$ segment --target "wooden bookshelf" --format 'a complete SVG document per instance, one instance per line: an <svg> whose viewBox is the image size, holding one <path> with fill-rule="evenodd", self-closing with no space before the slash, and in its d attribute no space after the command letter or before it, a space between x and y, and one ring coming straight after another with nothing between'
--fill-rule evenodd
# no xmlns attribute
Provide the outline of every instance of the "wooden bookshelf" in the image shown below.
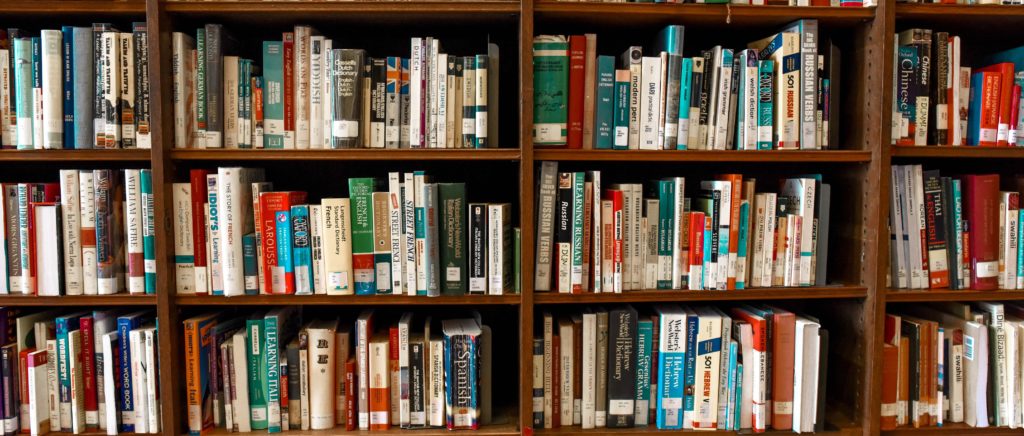
<svg viewBox="0 0 1024 436"><path fill-rule="evenodd" d="M0 305L30 307L154 307L160 320L161 401L164 434L185 434L184 372L176 364L184 354L180 320L205 309L288 305L326 306L326 310L380 307L390 310L455 308L506 311L518 324L494 327L513 329L520 343L500 345L516 349L518 360L502 363L518 384L518 391L496 392L510 408L501 410L499 422L473 433L492 436L544 434L625 435L647 433L651 429L532 429L532 342L537 314L542 310L575 310L585 306L630 303L642 307L664 302L731 304L768 301L774 304L795 304L832 322L834 340L831 347L826 424L828 435L1010 435L1008 428L977 429L948 424L942 428L879 430L882 329L885 311L905 303L1024 300L1024 291L903 291L886 288L890 164L927 161L953 167L966 159L976 165L996 164L1008 171L1024 158L1024 148L894 147L889 138L892 98L893 32L912 26L981 32L991 25L1024 25L1024 7L909 4L881 1L876 8L839 8L689 4L567 2L552 0L440 1L329 1L1 0L0 25L40 28L107 20L123 24L145 18L150 34L150 73L153 150L0 150L0 172L99 166L123 168L147 166L153 170L157 224L158 293L154 296L0 297ZM522 295L445 297L371 296L244 296L231 298L175 295L173 248L170 239L170 188L190 169L240 163L268 167L298 180L309 167L355 171L367 166L428 165L432 173L456 179L474 171L473 165L502 166L516 177L496 177L492 187L513 199L522 233ZM394 51L407 36L442 34L445 39L476 38L482 30L502 39L502 99L500 148L441 150L189 150L173 148L170 35L175 30L188 30L206 22L223 22L249 42L300 23L313 23L337 36L359 29L373 29L381 40L381 52ZM667 23L687 25L687 54L719 41L734 45L761 38L798 18L814 18L843 39L842 125L840 150L815 151L623 151L540 149L531 144L533 111L532 38L535 34L595 32L601 41L618 40L641 44ZM655 175L728 172L733 165L772 177L819 171L834 187L832 234L828 270L831 286L800 288L762 288L732 291L650 291L574 295L534 292L535 171L541 161L563 161L567 167L613 169L621 174L635 173L634 178L616 177L616 181L643 181ZM394 430L372 434L448 435L443 429ZM341 183L342 177L295 182L308 185ZM313 432L291 431L285 435L336 435L337 430ZM614 54L602 46L600 54Z"/></svg>
<svg viewBox="0 0 1024 436"><path fill-rule="evenodd" d="M885 436L895 436L952 435L960 436L965 435L969 436L976 435L1020 435L1020 429L1012 429L1005 427L995 427L979 428L971 427L961 423L949 423L939 427L917 428L900 428L895 430L883 431L880 433Z"/></svg>

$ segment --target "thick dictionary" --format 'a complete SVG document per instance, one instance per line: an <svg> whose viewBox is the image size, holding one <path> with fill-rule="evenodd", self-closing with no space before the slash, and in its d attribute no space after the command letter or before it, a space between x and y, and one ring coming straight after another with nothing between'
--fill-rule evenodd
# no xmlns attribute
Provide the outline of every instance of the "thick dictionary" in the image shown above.
<svg viewBox="0 0 1024 436"><path fill-rule="evenodd" d="M608 377L607 394L608 398L607 417L607 428L626 428L634 426L636 365L637 319L637 312L632 306L626 306L611 310L608 315L609 321L608 366Z"/></svg>

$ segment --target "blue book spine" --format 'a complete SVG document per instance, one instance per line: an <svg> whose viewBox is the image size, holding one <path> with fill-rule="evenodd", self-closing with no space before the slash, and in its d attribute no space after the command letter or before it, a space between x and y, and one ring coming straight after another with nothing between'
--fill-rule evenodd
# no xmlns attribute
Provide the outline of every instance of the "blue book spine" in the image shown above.
<svg viewBox="0 0 1024 436"><path fill-rule="evenodd" d="M18 149L33 149L33 143L32 126L33 122L32 85L32 43L30 38L18 38L13 41L14 68L15 104L15 110L17 121L17 139L16 143Z"/></svg>
<svg viewBox="0 0 1024 436"><path fill-rule="evenodd" d="M696 367L696 340L698 332L699 318L696 314L688 314L686 320L686 342L685 355L683 409L683 416L685 421L692 422L694 411L694 403L695 399L694 395Z"/></svg>
<svg viewBox="0 0 1024 436"><path fill-rule="evenodd" d="M614 102L613 116L614 120L613 143L613 149L618 150L624 150L628 149L629 123L630 75L629 70L616 70L615 75Z"/></svg>
<svg viewBox="0 0 1024 436"><path fill-rule="evenodd" d="M292 235L290 211L279 211L275 213L276 233L278 263L284 273L285 281L294 281L294 263L292 251L293 240Z"/></svg>
<svg viewBox="0 0 1024 436"><path fill-rule="evenodd" d="M281 41L263 41L263 51L264 85L263 89L264 135L264 148L284 148L284 135L283 68L283 49Z"/></svg>
<svg viewBox="0 0 1024 436"><path fill-rule="evenodd" d="M649 426L651 385L651 370L652 364L651 359L653 328L653 322L649 319L637 321L637 329L636 378L634 426Z"/></svg>
<svg viewBox="0 0 1024 436"><path fill-rule="evenodd" d="M684 425L686 390L685 391L686 374L685 369L689 361L690 351L685 348L687 344L683 343L681 339L684 327L682 315L677 314L659 316L660 332L658 347L658 372L657 377L658 389L656 413L656 425L658 429L681 429Z"/></svg>
<svg viewBox="0 0 1024 436"><path fill-rule="evenodd" d="M281 393L279 351L279 319L275 316L268 316L264 318L265 342L266 380L266 396L268 412L267 418L268 422L268 433L278 433L282 431L280 397Z"/></svg>
<svg viewBox="0 0 1024 436"><path fill-rule="evenodd" d="M979 141L981 109L983 97L983 73L973 73L971 78L970 97L967 134L967 145L978 145Z"/></svg>
<svg viewBox="0 0 1024 436"><path fill-rule="evenodd" d="M255 233L250 233L243 236L242 242L243 246L243 264L245 291L246 295L258 295L258 267L256 250L257 250Z"/></svg>
<svg viewBox="0 0 1024 436"><path fill-rule="evenodd" d="M480 414L479 391L479 363L478 359L479 351L479 336L466 335L464 339L469 350L469 370L470 400L469 405L472 412L470 415L470 427L476 429L479 424L478 419Z"/></svg>
<svg viewBox="0 0 1024 436"><path fill-rule="evenodd" d="M59 317L55 319L55 330L57 341L58 369L60 413L70 419L71 413L71 377L69 365L71 358L69 347L69 332L73 331L78 329L78 316L73 317ZM70 421L66 428L70 429ZM62 429L65 428L62 422Z"/></svg>
<svg viewBox="0 0 1024 436"><path fill-rule="evenodd" d="M749 238L749 222L750 204L746 202L741 202L739 209L739 222L737 255L736 268L736 289L745 289L745 280L747 268L747 262Z"/></svg>
<svg viewBox="0 0 1024 436"><path fill-rule="evenodd" d="M688 148L688 140L690 124L690 110L693 79L693 59L684 57L682 61L680 80L680 91L677 142L676 149L680 150L684 150Z"/></svg>
<svg viewBox="0 0 1024 436"><path fill-rule="evenodd" d="M74 31L72 26L62 26L62 46L63 98L63 148L74 149L75 132L74 127L75 122L74 115L74 70L73 66L74 46Z"/></svg>
<svg viewBox="0 0 1024 436"><path fill-rule="evenodd" d="M726 430L730 429L737 423L732 420L735 415L735 408L739 402L736 396L737 376L737 365L738 343L732 340L729 345L729 356L727 378L727 388L729 395L727 399L720 399L720 401L728 401L726 408L727 412L726 419Z"/></svg>
<svg viewBox="0 0 1024 436"><path fill-rule="evenodd" d="M453 346L456 339L447 335L443 335L442 341L443 345L443 362L444 380L449 381L454 380L454 375L451 366L453 356L451 352ZM451 428L454 424L454 420L452 404L453 404L453 383L449 382L444 384L445 396L445 403L446 427Z"/></svg>
<svg viewBox="0 0 1024 436"><path fill-rule="evenodd" d="M758 150L771 150L773 146L772 141L773 128L774 94L774 61L770 60L760 60L758 63L758 106L757 110L758 118L757 144Z"/></svg>
<svg viewBox="0 0 1024 436"><path fill-rule="evenodd" d="M595 149L612 149L614 126L614 121L613 117L614 107L615 67L615 60L613 56L598 56L597 65L596 103L595 108Z"/></svg>
<svg viewBox="0 0 1024 436"><path fill-rule="evenodd" d="M94 56L93 43L94 36L93 29L89 27L73 27L73 38L72 70L80 72L75 74L72 82L74 89L73 96L72 119L73 129L65 128L65 135L70 130L75 132L70 146L67 142L65 142L65 148L87 149L93 147L94 139L93 133L94 127L94 83L92 75L95 70L93 63ZM67 116L67 108L65 108L65 116Z"/></svg>
<svg viewBox="0 0 1024 436"><path fill-rule="evenodd" d="M120 359L120 385L117 391L119 396L117 404L121 413L121 432L134 432L134 407L131 363L133 358L130 351L129 333L140 326L142 321L141 313L118 317L117 326L119 335Z"/></svg>
<svg viewBox="0 0 1024 436"><path fill-rule="evenodd" d="M312 253L310 239L309 205L295 205L291 207L292 246L296 294L303 294L308 295L313 293L313 282Z"/></svg>

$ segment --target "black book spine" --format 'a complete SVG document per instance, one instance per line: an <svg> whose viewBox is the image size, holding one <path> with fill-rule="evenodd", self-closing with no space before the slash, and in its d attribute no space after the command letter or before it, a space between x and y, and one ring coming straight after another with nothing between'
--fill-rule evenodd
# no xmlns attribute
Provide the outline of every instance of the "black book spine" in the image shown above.
<svg viewBox="0 0 1024 436"><path fill-rule="evenodd" d="M915 413L919 407L920 395L921 366L920 357L920 326L914 323L903 321L901 330L902 336L907 336L909 340L908 376L909 386L908 410L907 414L914 423L918 419Z"/></svg>
<svg viewBox="0 0 1024 436"><path fill-rule="evenodd" d="M206 144L207 148L218 148L222 146L224 122L223 91L223 57L224 53L223 46L223 26L218 24L206 24L205 29L206 48L205 52L206 76L206 109L207 129Z"/></svg>
<svg viewBox="0 0 1024 436"><path fill-rule="evenodd" d="M487 256L486 252L487 224L487 205L483 203L469 204L469 254L468 259L469 281L469 293L487 294Z"/></svg>
<svg viewBox="0 0 1024 436"><path fill-rule="evenodd" d="M362 95L362 75L365 52L360 49L333 49L332 84L334 88L333 115L333 127L332 148L337 149L358 147L361 142L360 118Z"/></svg>
<svg viewBox="0 0 1024 436"><path fill-rule="evenodd" d="M438 187L440 199L441 215L439 234L441 241L440 259L443 270L442 295L462 295L466 294L468 277L465 252L466 244L466 232L465 221L467 214L465 199L465 183L441 183Z"/></svg>
<svg viewBox="0 0 1024 436"><path fill-rule="evenodd" d="M371 148L385 148L386 104L387 93L386 89L387 77L387 70L386 59L382 58L372 58L370 61L370 67L371 93L370 98L371 108L370 127L371 131L370 144Z"/></svg>
<svg viewBox="0 0 1024 436"><path fill-rule="evenodd" d="M950 74L948 63L949 56L948 43L949 34L945 32L936 32L934 36L932 66L933 77L932 96L932 102L935 108L930 115L932 121L930 127L929 144L942 145L948 144L949 133L948 128L949 107L947 99L946 86Z"/></svg>
<svg viewBox="0 0 1024 436"><path fill-rule="evenodd" d="M635 410L636 351L637 333L637 312L631 305L614 309L609 314L609 335L610 341L608 349L608 397L607 420L606 425L610 428L628 428L634 426Z"/></svg>
<svg viewBox="0 0 1024 436"><path fill-rule="evenodd" d="M425 385L424 368L424 343L420 340L410 340L409 347L409 396L411 417L420 417L411 421L409 426L422 426L425 422L426 414L424 398Z"/></svg>
<svg viewBox="0 0 1024 436"><path fill-rule="evenodd" d="M148 35L146 23L134 23L134 27L135 75L135 95L134 118L136 125L136 145L140 148L150 148L150 93L148 47Z"/></svg>
<svg viewBox="0 0 1024 436"><path fill-rule="evenodd" d="M544 367L544 338L533 338L533 369L532 394L533 401L532 404L532 419L534 428L543 428L544 422L544 391L543 387Z"/></svg>
<svg viewBox="0 0 1024 436"><path fill-rule="evenodd" d="M829 331L823 328L819 330L820 345L819 346L820 357L819 359L818 388L816 410L819 417L825 416L825 403L828 368L829 342ZM825 431L825 420L819 419L815 422L814 431L819 433ZM947 352L946 356L950 356Z"/></svg>
<svg viewBox="0 0 1024 436"><path fill-rule="evenodd" d="M944 214L944 220L943 224L947 242L946 248L949 276L949 289L959 289L960 270L957 266L958 262L956 251L956 227L954 210L958 207L954 202L952 192L952 178L948 177L941 177L941 194L943 203L947 209Z"/></svg>
<svg viewBox="0 0 1024 436"><path fill-rule="evenodd" d="M104 112L104 102L103 45L103 32L110 29L110 24L104 23L93 23L93 64L94 68L93 117L92 121L94 126L93 141L93 148L105 148L104 120L103 116ZM11 110L13 114L15 110L15 99L11 99ZM10 35L13 41L14 35Z"/></svg>
<svg viewBox="0 0 1024 436"><path fill-rule="evenodd" d="M5 423L13 420L16 424L18 417L18 395L20 391L17 385L16 355L17 353L15 347L11 346L5 346L0 351L0 373L2 373L3 407L3 415ZM16 434L17 432L5 432L5 434Z"/></svg>

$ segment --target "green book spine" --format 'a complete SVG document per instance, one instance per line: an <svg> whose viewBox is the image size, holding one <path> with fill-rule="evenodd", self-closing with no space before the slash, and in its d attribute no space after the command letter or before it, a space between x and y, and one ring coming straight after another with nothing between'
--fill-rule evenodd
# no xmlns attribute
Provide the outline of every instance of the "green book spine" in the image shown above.
<svg viewBox="0 0 1024 436"><path fill-rule="evenodd" d="M513 291L516 295L521 293L521 260L520 262L521 254L521 228L516 227L513 234L514 238L513 243Z"/></svg>
<svg viewBox="0 0 1024 436"><path fill-rule="evenodd" d="M684 150L688 148L690 106L691 102L693 66L693 58L682 58L680 78L680 93L678 119L678 127L676 149L680 150Z"/></svg>
<svg viewBox="0 0 1024 436"><path fill-rule="evenodd" d="M673 285L672 273L673 269L673 233L675 227L675 201L676 197L674 180L660 180L658 184L659 208L657 249L658 247L658 268L657 289L672 289Z"/></svg>
<svg viewBox="0 0 1024 436"><path fill-rule="evenodd" d="M631 74L628 69L622 69L615 72L613 116L614 121L613 144L613 148L617 150L628 150L629 124L630 92L630 80Z"/></svg>
<svg viewBox="0 0 1024 436"><path fill-rule="evenodd" d="M650 424L650 409L652 374L652 353L653 321L649 319L638 320L637 326L636 379L634 425L639 426L646 426Z"/></svg>
<svg viewBox="0 0 1024 436"><path fill-rule="evenodd" d="M736 268L736 289L744 289L747 272L747 258L749 238L749 221L750 205L746 200L742 200L740 205L739 220L738 242Z"/></svg>
<svg viewBox="0 0 1024 436"><path fill-rule="evenodd" d="M534 69L534 116L533 141L535 146L556 146L565 145L567 140L567 109L568 87L568 40L563 36L542 35L535 38L533 43Z"/></svg>
<svg viewBox="0 0 1024 436"><path fill-rule="evenodd" d="M196 107L196 127L199 132L197 136L198 145L204 145L205 131L207 127L206 104L206 61L206 33L205 28L199 28L196 32L196 59L195 63L196 73L196 79L194 85L195 89Z"/></svg>
<svg viewBox="0 0 1024 436"><path fill-rule="evenodd" d="M264 148L284 149L284 113L283 86L284 82L283 71L283 47L281 41L263 41L263 48L263 128Z"/></svg>
<svg viewBox="0 0 1024 436"><path fill-rule="evenodd" d="M758 95L758 104L757 145L759 150L771 150L773 146L772 140L773 132L773 101L774 91L773 87L774 81L774 61L770 60L759 60Z"/></svg>
<svg viewBox="0 0 1024 436"><path fill-rule="evenodd" d="M438 187L441 218L439 224L440 248L440 259L442 271L442 295L464 295L468 287L468 274L466 250L467 245L466 236L467 231L466 222L468 212L465 196L465 183L439 183Z"/></svg>
<svg viewBox="0 0 1024 436"><path fill-rule="evenodd" d="M267 427L268 433L277 433L282 431L281 412L281 406L280 402L281 396L280 350L279 325L280 319L276 316L267 315L264 319L264 349L263 360L266 371L266 377L263 386L267 403Z"/></svg>
<svg viewBox="0 0 1024 436"><path fill-rule="evenodd" d="M584 221L584 197L585 173L581 172L576 172L572 174L572 199L573 203L572 218L572 257L571 280L573 292L582 292L583 272L583 243Z"/></svg>
<svg viewBox="0 0 1024 436"><path fill-rule="evenodd" d="M372 198L375 182L373 178L349 178L349 193L351 205L352 267L353 269L356 295L371 295L376 294L374 264L374 239Z"/></svg>
<svg viewBox="0 0 1024 436"><path fill-rule="evenodd" d="M615 60L613 56L598 56L597 63L597 73L595 119L595 149L611 149L613 141L614 121L613 115L614 109L615 65Z"/></svg>
<svg viewBox="0 0 1024 436"><path fill-rule="evenodd" d="M267 398L264 389L267 371L266 362L263 357L266 353L264 338L264 319L247 319L248 341L247 340L248 355L249 398L251 413L251 426L253 430L264 430L268 428L267 411Z"/></svg>

